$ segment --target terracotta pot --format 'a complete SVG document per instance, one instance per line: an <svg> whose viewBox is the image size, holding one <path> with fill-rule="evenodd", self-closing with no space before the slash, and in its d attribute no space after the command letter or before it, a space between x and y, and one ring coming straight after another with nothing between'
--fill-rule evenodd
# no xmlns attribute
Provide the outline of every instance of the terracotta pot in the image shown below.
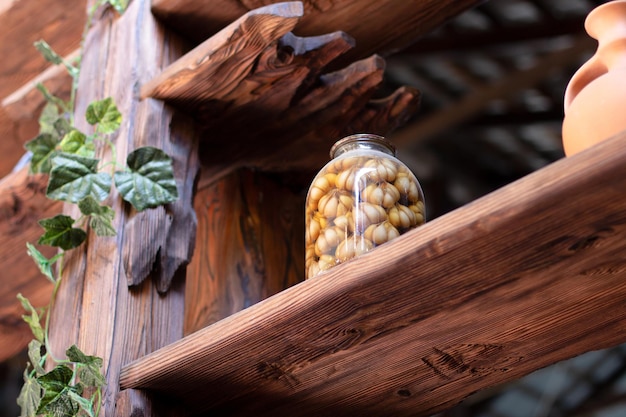
<svg viewBox="0 0 626 417"><path fill-rule="evenodd" d="M599 41L596 53L575 73L567 87L565 94L565 116L562 129L564 150L566 155L570 156L618 133L626 130L626 0L619 0L606 3L594 9L588 16L585 22L585 29L589 35Z"/></svg>

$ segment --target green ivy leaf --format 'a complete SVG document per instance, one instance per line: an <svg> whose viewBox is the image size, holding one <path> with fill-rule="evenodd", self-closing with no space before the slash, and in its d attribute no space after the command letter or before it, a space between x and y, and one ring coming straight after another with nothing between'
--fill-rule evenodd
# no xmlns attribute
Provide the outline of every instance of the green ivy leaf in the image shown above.
<svg viewBox="0 0 626 417"><path fill-rule="evenodd" d="M33 42L35 47L42 55L46 61L50 62L56 65L63 63L63 58L53 51L49 44L43 40Z"/></svg>
<svg viewBox="0 0 626 417"><path fill-rule="evenodd" d="M35 416L39 407L42 397L42 388L36 378L28 375L28 367L23 374L24 382L19 395L17 399L17 403L21 409L20 417L30 417Z"/></svg>
<svg viewBox="0 0 626 417"><path fill-rule="evenodd" d="M50 372L37 378L37 380L44 390L44 394L41 400L37 413L40 414L48 414L55 417L75 416L79 410L78 404L68 394L72 391L76 392L80 387L70 385L73 375L73 370L64 365L58 365Z"/></svg>
<svg viewBox="0 0 626 417"><path fill-rule="evenodd" d="M74 401L81 409L83 411L90 417L95 417L94 408L93 410L94 402L94 397L88 400L80 395L73 391L69 391L69 395L70 399Z"/></svg>
<svg viewBox="0 0 626 417"><path fill-rule="evenodd" d="M78 75L78 68L75 67L66 62L61 56L54 51L48 43L43 40L33 42L35 47L42 55L46 61L50 62L56 65L63 64L67 70L70 75L74 77Z"/></svg>
<svg viewBox="0 0 626 417"><path fill-rule="evenodd" d="M93 142L88 141L85 145L78 149L76 153L74 153L78 156L81 156L87 158L93 158L95 155L95 146Z"/></svg>
<svg viewBox="0 0 626 417"><path fill-rule="evenodd" d="M78 206L82 214L90 217L90 226L95 232L97 236L116 236L116 231L112 223L115 213L111 207L104 205L100 205L93 197L89 196L78 202Z"/></svg>
<svg viewBox="0 0 626 417"><path fill-rule="evenodd" d="M33 366L35 371L38 376L46 373L42 366L42 359L41 350L43 345L40 341L36 340L32 340L28 345L28 355L30 362Z"/></svg>
<svg viewBox="0 0 626 417"><path fill-rule="evenodd" d="M160 149L152 147L141 147L130 153L127 158L127 164L130 172L123 172L119 171L115 173L115 183L118 190L123 199L129 202L139 211L175 201L179 197L173 173L171 158Z"/></svg>
<svg viewBox="0 0 626 417"><path fill-rule="evenodd" d="M51 160L57 154L56 145L58 144L59 140L49 133L41 133L35 138L24 145L26 149L33 153L30 165L30 173L49 173L52 167Z"/></svg>
<svg viewBox="0 0 626 417"><path fill-rule="evenodd" d="M102 359L98 357L85 355L75 344L66 350L66 355L69 360L78 364L80 368L79 375L81 382L86 386L95 387L99 388L105 384L105 380L99 369L104 365Z"/></svg>
<svg viewBox="0 0 626 417"><path fill-rule="evenodd" d="M27 250L27 254L34 260L38 267L40 271L44 275L53 283L57 282L53 274L52 266L57 260L61 255L59 254L50 259L47 258L30 243L26 242Z"/></svg>
<svg viewBox="0 0 626 417"><path fill-rule="evenodd" d="M65 153L75 154L86 142L86 135L81 132L77 130L72 130L64 136L59 145L61 151Z"/></svg>
<svg viewBox="0 0 626 417"><path fill-rule="evenodd" d="M53 124L54 130L58 138L62 138L74 130L75 130L67 119L63 117L60 117L55 120Z"/></svg>
<svg viewBox="0 0 626 417"><path fill-rule="evenodd" d="M54 157L52 161L53 166L50 172L50 176L47 191L47 196L53 199L76 203L89 195L93 196L96 200L101 201L107 197L110 191L111 183L111 176L107 173L98 173L97 166L99 160L70 154L61 153Z"/></svg>
<svg viewBox="0 0 626 417"><path fill-rule="evenodd" d="M41 325L41 319L36 309L32 305L29 300L20 293L18 293L17 297L21 304L24 309L29 315L23 315L22 317L24 321L28 324L36 340L42 343L44 342L44 331Z"/></svg>
<svg viewBox="0 0 626 417"><path fill-rule="evenodd" d="M104 134L111 133L118 129L120 127L122 118L121 114L113 101L113 99L109 97L99 101L92 102L88 107L86 111L86 118L89 124L93 125L98 124L97 131Z"/></svg>
<svg viewBox="0 0 626 417"><path fill-rule="evenodd" d="M40 133L51 133L49 134L55 133L54 124L59 118L59 110L57 105L53 103L47 102L46 103L39 118Z"/></svg>
<svg viewBox="0 0 626 417"><path fill-rule="evenodd" d="M58 215L52 218L39 220L39 224L44 228L45 232L39 239L38 243L63 248L61 249L68 250L77 247L85 240L87 236L85 231L81 229L72 227L75 221L71 217L64 215Z"/></svg>
<svg viewBox="0 0 626 417"><path fill-rule="evenodd" d="M71 154L75 154L81 156L88 157L92 157L95 152L95 148L92 143L88 142L86 135L81 132L77 130L73 129L66 134L61 141L59 145L61 151L65 153Z"/></svg>

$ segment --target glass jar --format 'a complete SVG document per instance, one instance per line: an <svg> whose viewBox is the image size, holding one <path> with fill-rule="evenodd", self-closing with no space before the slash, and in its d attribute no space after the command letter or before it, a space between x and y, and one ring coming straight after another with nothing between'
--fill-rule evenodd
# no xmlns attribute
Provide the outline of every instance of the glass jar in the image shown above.
<svg viewBox="0 0 626 417"><path fill-rule="evenodd" d="M386 138L373 134L356 134L344 138L335 143L330 152L331 159L314 178L308 192L306 201L305 236L305 275L307 279L372 249L424 223L425 219L424 197L420 184L412 172L395 157L395 148Z"/></svg>

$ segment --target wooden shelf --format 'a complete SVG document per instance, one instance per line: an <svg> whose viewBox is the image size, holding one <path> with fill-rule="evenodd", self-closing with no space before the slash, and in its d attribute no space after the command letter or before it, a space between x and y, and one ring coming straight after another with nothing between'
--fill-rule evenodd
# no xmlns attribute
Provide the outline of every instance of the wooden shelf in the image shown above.
<svg viewBox="0 0 626 417"><path fill-rule="evenodd" d="M237 416L295 415L426 416L452 405L476 390L511 380L558 361L589 351L613 346L626 341L626 204L624 193L626 189L626 133L570 158L564 159L431 222L325 274L295 286L122 368L120 387L151 390L176 397L187 410Z"/></svg>

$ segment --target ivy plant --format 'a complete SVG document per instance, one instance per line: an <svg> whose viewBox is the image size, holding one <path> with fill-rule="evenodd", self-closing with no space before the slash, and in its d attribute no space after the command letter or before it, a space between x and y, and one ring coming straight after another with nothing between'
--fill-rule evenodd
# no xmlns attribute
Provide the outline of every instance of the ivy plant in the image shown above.
<svg viewBox="0 0 626 417"><path fill-rule="evenodd" d="M46 194L51 199L77 204L83 217L76 219L63 215L38 221L45 231L38 243L59 247L65 251L81 244L87 238L84 230L74 226L86 220L98 236L114 236L115 232L113 225L114 213L111 207L101 203L109 197L113 183L122 198L131 204L139 211L173 202L178 198L178 194L170 157L160 149L153 147L141 147L128 154L125 169L114 171L113 175L103 170L99 159L95 158L96 142L105 142L115 155L115 147L106 136L120 128L122 118L120 112L111 97L89 104L85 116L88 123L94 126L94 133L88 135L75 128L60 110L56 99L48 101L40 119L41 134L24 145L32 154L30 172L50 174Z"/></svg>
<svg viewBox="0 0 626 417"><path fill-rule="evenodd" d="M63 214L38 221L43 231L37 243L59 248L57 254L48 259L31 243L27 243L27 253L35 262L44 276L54 284L49 305L39 308L34 308L28 299L18 293L18 298L26 312L23 318L32 331L34 338L28 345L29 361L24 372L24 382L17 401L21 409L20 417L43 417L99 416L105 379L101 372L103 359L85 354L75 345L66 349L65 358L52 357L48 333L51 307L60 284L65 252L81 245L87 239L87 228L102 238L116 236L114 224L115 211L108 203L114 185L119 196L139 211L173 202L179 198L170 157L160 149L152 147L139 147L127 155L125 167L118 167L115 146L109 136L121 128L122 116L113 99L109 97L89 103L84 116L88 124L92 126L92 133L86 133L75 127L74 107L81 60L68 61L55 52L45 41L37 41L34 45L50 63L64 66L72 78L71 97L66 101L54 95L41 84L36 85L47 101L39 119L40 133L24 146L31 153L30 172L48 174L46 194L48 198L76 205L81 213L79 219ZM97 0L90 9L83 35L83 43L97 8L107 3L122 14L129 0ZM105 164L95 156L98 146L110 146L112 162ZM110 164L113 168L110 173L105 170Z"/></svg>

